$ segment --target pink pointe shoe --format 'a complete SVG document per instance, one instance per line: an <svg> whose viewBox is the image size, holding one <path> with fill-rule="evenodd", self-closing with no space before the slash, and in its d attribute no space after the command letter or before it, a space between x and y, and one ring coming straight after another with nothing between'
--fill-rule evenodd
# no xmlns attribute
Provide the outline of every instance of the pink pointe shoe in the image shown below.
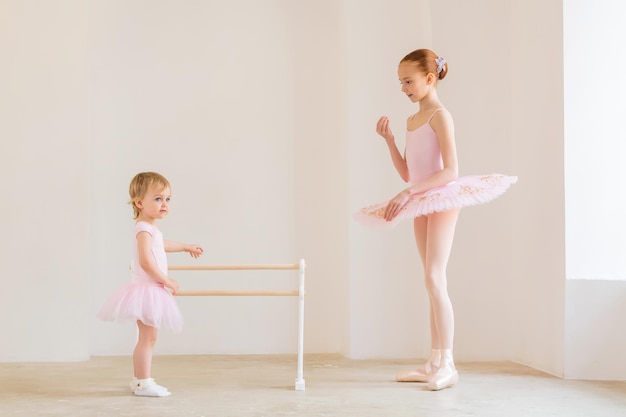
<svg viewBox="0 0 626 417"><path fill-rule="evenodd" d="M396 376L396 382L421 382L423 383L428 382L434 373L437 372L437 368L429 362L426 362L425 364L413 369L405 371L400 371Z"/></svg>
<svg viewBox="0 0 626 417"><path fill-rule="evenodd" d="M430 379L428 382L428 390L436 391L451 387L458 383L459 378L458 373L451 361L444 366L439 368L436 372L432 374Z"/></svg>
<svg viewBox="0 0 626 417"><path fill-rule="evenodd" d="M437 372L441 359L441 349L431 349L431 353L429 358L425 364L419 366L415 369L399 372L396 377L396 381L401 382L429 382L430 378Z"/></svg>

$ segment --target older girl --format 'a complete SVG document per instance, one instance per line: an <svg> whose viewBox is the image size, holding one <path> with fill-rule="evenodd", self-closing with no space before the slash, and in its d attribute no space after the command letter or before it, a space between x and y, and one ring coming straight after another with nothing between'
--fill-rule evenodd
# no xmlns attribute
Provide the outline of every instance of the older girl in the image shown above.
<svg viewBox="0 0 626 417"><path fill-rule="evenodd" d="M430 390L438 390L455 385L459 380L453 357L454 319L453 307L447 290L446 270L460 208L464 206L486 202L502 194L517 178L497 174L459 177L453 118L438 99L436 84L448 74L448 64L444 58L427 49L418 49L406 55L399 64L398 73L403 93L414 103L419 103L419 110L408 118L405 154L400 154L386 116L378 120L376 131L386 142L395 168L402 179L410 185L388 201L362 209L355 217L363 223L375 225L392 225L407 217L413 219L415 239L424 270L425 283L430 303L431 354L425 365L397 374L397 380L403 382L427 382Z"/></svg>

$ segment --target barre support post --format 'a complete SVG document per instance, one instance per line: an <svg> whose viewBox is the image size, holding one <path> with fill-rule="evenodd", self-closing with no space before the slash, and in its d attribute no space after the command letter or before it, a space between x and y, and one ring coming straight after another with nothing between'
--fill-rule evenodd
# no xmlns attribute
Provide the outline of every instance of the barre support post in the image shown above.
<svg viewBox="0 0 626 417"><path fill-rule="evenodd" d="M304 300L305 290L304 292L305 284L305 263L304 259L300 259L299 266L299 291L298 302L299 306L298 323L298 356L297 377L295 383L295 391L305 391L305 381L303 377L303 359L304 325Z"/></svg>

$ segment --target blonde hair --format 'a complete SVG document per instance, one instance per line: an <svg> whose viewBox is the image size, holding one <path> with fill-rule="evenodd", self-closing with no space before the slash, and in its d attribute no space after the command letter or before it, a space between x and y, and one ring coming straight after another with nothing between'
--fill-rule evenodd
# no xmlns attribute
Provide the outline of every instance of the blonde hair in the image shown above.
<svg viewBox="0 0 626 417"><path fill-rule="evenodd" d="M137 201L143 198L152 186L159 187L159 190L163 190L167 188L171 188L169 181L162 175L154 172L143 172L136 175L131 181L129 189L130 201L128 203L132 205L134 213L134 220L140 215L140 211L136 204Z"/></svg>

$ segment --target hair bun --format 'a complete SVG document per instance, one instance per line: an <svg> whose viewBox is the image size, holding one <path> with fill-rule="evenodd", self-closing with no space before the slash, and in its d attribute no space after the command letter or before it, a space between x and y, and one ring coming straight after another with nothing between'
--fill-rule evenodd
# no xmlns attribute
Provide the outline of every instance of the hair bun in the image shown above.
<svg viewBox="0 0 626 417"><path fill-rule="evenodd" d="M447 62L444 57L436 57L435 61L437 65L437 69L438 79L442 79L445 78L448 69Z"/></svg>

